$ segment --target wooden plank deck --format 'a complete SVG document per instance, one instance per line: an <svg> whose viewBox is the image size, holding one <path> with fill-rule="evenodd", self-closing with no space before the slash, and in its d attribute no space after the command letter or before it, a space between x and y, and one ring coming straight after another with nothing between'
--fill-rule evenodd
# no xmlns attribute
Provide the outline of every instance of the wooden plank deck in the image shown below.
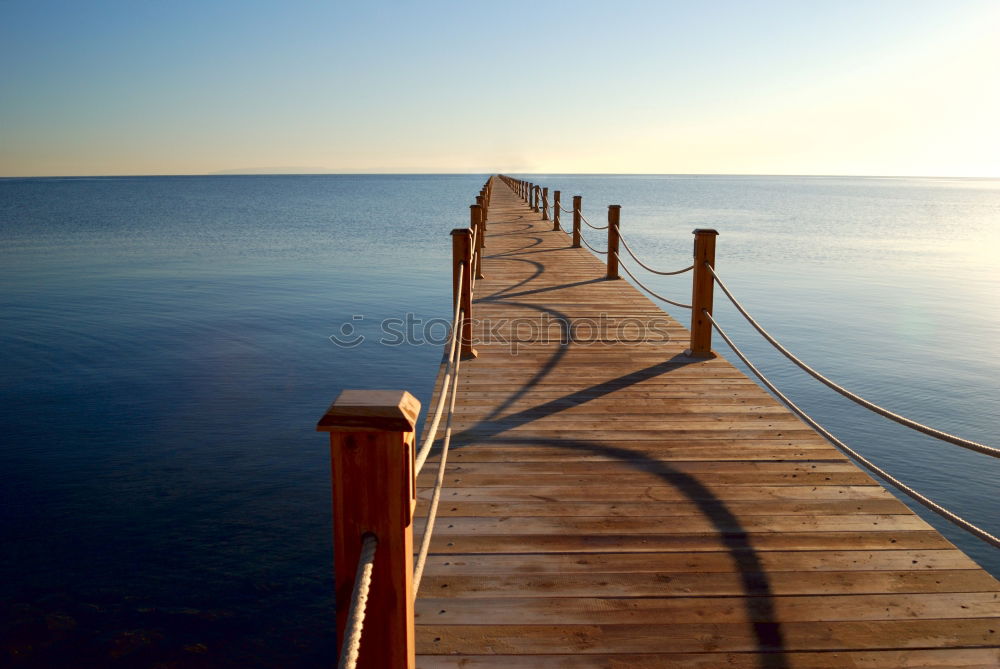
<svg viewBox="0 0 1000 669"><path fill-rule="evenodd" d="M453 442L431 550L416 606L417 665L424 668L603 667L810 667L1000 667L1000 584L723 358L697 362L684 356L688 332L624 280L605 281L603 264L525 206L500 180L494 182L482 279L474 287L479 359L463 362ZM438 465L436 450L420 474L418 519L425 516ZM649 341L635 342L638 322L650 327ZM494 337L515 335L521 343L484 341L492 329ZM600 235L585 229L598 248L605 246ZM576 340L564 341L565 329L573 327Z"/></svg>

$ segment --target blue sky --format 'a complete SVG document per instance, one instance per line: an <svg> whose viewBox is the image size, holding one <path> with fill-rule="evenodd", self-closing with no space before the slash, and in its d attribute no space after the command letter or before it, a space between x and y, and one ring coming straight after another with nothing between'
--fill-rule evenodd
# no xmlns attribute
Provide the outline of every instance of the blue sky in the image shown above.
<svg viewBox="0 0 1000 669"><path fill-rule="evenodd" d="M1000 39L1000 3L996 2L558 2L211 2L0 2L0 175L141 174L207 173L228 170L376 172L618 172L947 175L1000 176Z"/></svg>

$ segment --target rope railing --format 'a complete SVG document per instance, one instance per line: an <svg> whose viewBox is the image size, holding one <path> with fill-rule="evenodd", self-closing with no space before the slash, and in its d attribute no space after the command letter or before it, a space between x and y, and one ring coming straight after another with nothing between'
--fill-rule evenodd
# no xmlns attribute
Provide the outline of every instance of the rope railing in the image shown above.
<svg viewBox="0 0 1000 669"><path fill-rule="evenodd" d="M688 309L692 309L691 305L678 302L657 293L641 282L627 267L624 263L620 263L619 267L627 273L639 287L652 296L660 300L675 306ZM615 255L619 260L621 260L617 253Z"/></svg>
<svg viewBox="0 0 1000 669"><path fill-rule="evenodd" d="M358 659L369 591L371 585L375 554L378 542L374 534L366 534L362 540L362 546L357 568L344 637L344 641L339 658L338 669L355 669Z"/></svg>
<svg viewBox="0 0 1000 669"><path fill-rule="evenodd" d="M817 371L796 356L778 341L753 318L735 297L711 266L707 267L717 284L739 312L768 342L788 359L811 376L844 397L873 412L904 426L940 440L974 451L994 457L1000 457L1000 449L950 434L912 420L874 403L848 390Z"/></svg>
<svg viewBox="0 0 1000 669"><path fill-rule="evenodd" d="M451 340L447 366L442 382L438 400L433 417L422 445L416 457L415 466L415 476L419 474L430 452L436 437L445 404L449 394L449 387L453 373L457 376L457 358L461 311L461 302L456 300L451 332ZM463 273L459 273L456 292L461 293Z"/></svg>
<svg viewBox="0 0 1000 669"><path fill-rule="evenodd" d="M586 238L581 235L580 239L585 246L595 253L603 255L607 255L608 251L606 250L602 251L594 247L588 242L587 242Z"/></svg>
<svg viewBox="0 0 1000 669"><path fill-rule="evenodd" d="M638 258L629 245L624 237L618 237L621 243L635 262L651 273L663 276L669 276L682 274L694 269L694 265L690 265L682 269L671 271L660 271L648 266Z"/></svg>
<svg viewBox="0 0 1000 669"><path fill-rule="evenodd" d="M609 225L599 226L595 225L589 222L580 210L579 215L582 221L587 225L593 229L598 230L604 230L608 229Z"/></svg>
<svg viewBox="0 0 1000 669"><path fill-rule="evenodd" d="M419 551L414 569L413 580L413 595L416 599L429 550L437 515L446 469L446 463L452 435L452 421L454 413L458 387L461 358L457 351L453 351L454 359L454 373L444 439L442 445L437 474Z"/></svg>
<svg viewBox="0 0 1000 669"><path fill-rule="evenodd" d="M775 394L786 406L837 448L875 474L930 510L995 547L1000 548L1000 539L992 534L936 503L914 489L903 483L844 443L793 402L783 393L754 365L725 332L706 309L703 313L731 349L765 386Z"/></svg>

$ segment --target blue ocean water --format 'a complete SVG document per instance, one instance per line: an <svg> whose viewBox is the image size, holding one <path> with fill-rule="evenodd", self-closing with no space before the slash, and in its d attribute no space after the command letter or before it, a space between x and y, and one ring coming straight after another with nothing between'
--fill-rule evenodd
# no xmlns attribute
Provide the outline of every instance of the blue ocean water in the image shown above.
<svg viewBox="0 0 1000 669"><path fill-rule="evenodd" d="M324 176L0 179L0 435L4 484L0 489L0 657L23 666L327 666L333 656L328 452L314 422L341 388L407 388L427 403L440 355L438 346L384 346L376 342L384 317L449 318L449 230L467 224L468 205L486 176ZM1000 350L1000 180L768 177L531 175L531 180L583 197L585 214L597 223L610 203L622 204L622 232L647 263L669 269L689 264L693 227L719 229L717 270L747 306L778 338L820 370L878 403L946 430L994 444L1000 431ZM808 378L771 350L719 297L717 315L740 344L794 399L865 455L971 520L998 533L997 495L1000 467L984 456L932 440L864 412ZM918 509L920 513L993 573L1000 574L998 552ZM687 302L689 278L639 276L666 294ZM365 335L355 348L337 347L328 337Z"/></svg>

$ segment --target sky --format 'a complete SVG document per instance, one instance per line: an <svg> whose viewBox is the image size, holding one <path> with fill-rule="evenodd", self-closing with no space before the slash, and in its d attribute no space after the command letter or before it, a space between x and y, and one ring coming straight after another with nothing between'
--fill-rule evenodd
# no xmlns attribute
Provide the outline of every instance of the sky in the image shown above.
<svg viewBox="0 0 1000 669"><path fill-rule="evenodd" d="M0 1L0 176L327 172L844 174L1000 177L1000 0L864 0L762 2L587 2L477 2L178 0Z"/></svg>

